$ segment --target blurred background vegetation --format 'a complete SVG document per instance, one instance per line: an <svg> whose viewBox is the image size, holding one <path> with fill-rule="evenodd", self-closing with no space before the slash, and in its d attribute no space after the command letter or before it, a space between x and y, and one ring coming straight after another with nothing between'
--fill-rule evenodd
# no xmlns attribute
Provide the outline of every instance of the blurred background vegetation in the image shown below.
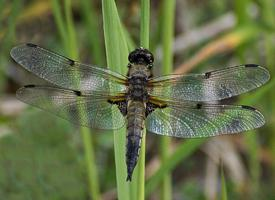
<svg viewBox="0 0 275 200"><path fill-rule="evenodd" d="M14 95L17 88L30 83L44 84L45 82L25 71L12 61L9 54L11 48L20 43L31 42L86 63L90 63L101 66L106 66L101 0L60 1L34 0L13 0L9 1L1 0L0 5L0 199L14 200L37 199L117 199L114 153L114 140L111 134L92 134L50 114L28 106L16 100ZM272 77L268 84L254 91L237 98L226 100L225 103L245 104L259 108L266 118L266 125L260 129L232 136L224 136L200 140L173 139L167 149L170 153L167 163L161 163L158 149L160 136L147 134L146 149L146 181L145 190L147 199L160 199L160 182L165 174L171 173L171 199L256 199L267 200L275 199L275 129L274 125L275 103L274 97L275 51L275 0L203 0L178 0L175 7L174 40L173 48L174 62L173 68L176 73L200 72L247 63L254 63L267 67ZM140 13L140 1L117 0L116 4L121 21L124 27L130 49L139 45ZM163 9L162 5L165 0L151 0L150 50L156 55L155 74L161 74L162 56L161 42L162 38ZM94 169L86 162L93 161ZM87 153L91 147L93 152ZM94 182L92 177L98 177Z"/></svg>

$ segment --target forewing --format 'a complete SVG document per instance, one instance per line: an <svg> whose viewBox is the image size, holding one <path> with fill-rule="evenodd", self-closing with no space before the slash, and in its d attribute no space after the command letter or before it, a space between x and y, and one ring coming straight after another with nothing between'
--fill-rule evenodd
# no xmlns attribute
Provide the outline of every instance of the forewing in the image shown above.
<svg viewBox="0 0 275 200"><path fill-rule="evenodd" d="M248 106L220 105L205 105L189 102L185 104L179 102L175 103L172 103L165 108L161 109L157 109L149 115L146 120L146 129L151 132L162 135L186 138L194 138L214 136L225 134L231 134L249 130L260 127L265 123L264 117L260 112L253 108Z"/></svg>
<svg viewBox="0 0 275 200"><path fill-rule="evenodd" d="M125 90L125 78L124 76L109 70L89 65L82 64L65 57L42 48L36 45L32 44L23 44L13 48L10 53L13 59L22 66L29 71L42 78L60 87L74 90L89 91L110 91L110 87L114 92L121 92Z"/></svg>
<svg viewBox="0 0 275 200"><path fill-rule="evenodd" d="M102 94L92 93L85 93L78 91L74 91L68 90L52 87L43 86L39 86L29 85L21 88L17 90L16 95L18 99L28 104L32 105L49 112L54 114L71 122L80 125L90 127L96 129L116 129L120 128L125 124L125 120L116 105L108 103L108 98L116 98ZM115 124L113 120L113 119L115 119Z"/></svg>
<svg viewBox="0 0 275 200"><path fill-rule="evenodd" d="M249 65L244 65L227 68L210 72L204 74L178 75L171 75L154 78L148 82L152 88L151 95L163 98L174 99L180 101L184 100L191 101L211 101L224 99L244 93L259 87L268 81L270 77L269 72L264 68L257 65L251 64L247 64Z"/></svg>

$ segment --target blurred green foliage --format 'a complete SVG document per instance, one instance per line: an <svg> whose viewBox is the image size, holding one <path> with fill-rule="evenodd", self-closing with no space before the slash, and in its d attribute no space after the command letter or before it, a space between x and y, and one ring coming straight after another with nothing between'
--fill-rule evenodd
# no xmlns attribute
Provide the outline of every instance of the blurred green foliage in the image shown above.
<svg viewBox="0 0 275 200"><path fill-rule="evenodd" d="M78 158L79 154L75 146L72 145L72 135L74 131L68 123L63 120L57 120L49 114L41 114L41 112L30 110L20 116L13 125L13 129L8 137L1 138L0 153L0 196L4 199L85 199L87 191L87 187L85 183L85 176L83 166Z"/></svg>

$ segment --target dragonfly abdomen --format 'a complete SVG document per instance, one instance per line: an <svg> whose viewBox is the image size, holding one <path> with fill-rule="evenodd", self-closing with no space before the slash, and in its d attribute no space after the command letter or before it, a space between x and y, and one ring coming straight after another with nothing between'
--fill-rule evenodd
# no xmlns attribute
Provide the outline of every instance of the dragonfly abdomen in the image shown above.
<svg viewBox="0 0 275 200"><path fill-rule="evenodd" d="M139 152L141 144L143 134L145 115L145 104L141 101L129 101L128 105L127 120L127 137L126 152L127 176L127 181L131 181L132 174L137 162L139 156Z"/></svg>

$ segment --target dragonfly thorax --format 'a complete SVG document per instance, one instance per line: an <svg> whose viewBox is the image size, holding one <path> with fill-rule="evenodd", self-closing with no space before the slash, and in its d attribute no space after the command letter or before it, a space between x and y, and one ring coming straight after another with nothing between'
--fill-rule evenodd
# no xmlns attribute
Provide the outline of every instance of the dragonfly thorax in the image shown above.
<svg viewBox="0 0 275 200"><path fill-rule="evenodd" d="M147 89L148 79L147 75L142 73L137 73L128 78L129 85L128 92L128 95L129 99L134 100L146 102L148 101L148 93Z"/></svg>

